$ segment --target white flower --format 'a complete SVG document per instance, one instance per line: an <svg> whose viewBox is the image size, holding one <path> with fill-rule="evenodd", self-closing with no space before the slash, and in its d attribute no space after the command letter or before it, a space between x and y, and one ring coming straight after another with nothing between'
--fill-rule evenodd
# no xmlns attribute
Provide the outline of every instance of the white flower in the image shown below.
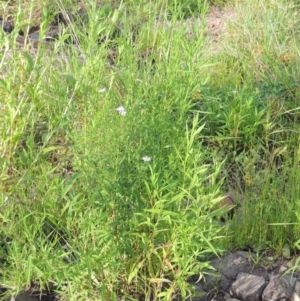
<svg viewBox="0 0 300 301"><path fill-rule="evenodd" d="M122 106L120 106L116 109L121 116L126 116L127 113L124 107Z"/></svg>
<svg viewBox="0 0 300 301"><path fill-rule="evenodd" d="M142 161L147 163L150 162L151 162L151 157L147 156L143 156L142 159Z"/></svg>
<svg viewBox="0 0 300 301"><path fill-rule="evenodd" d="M99 93L104 93L106 90L105 86L104 88L98 90Z"/></svg>

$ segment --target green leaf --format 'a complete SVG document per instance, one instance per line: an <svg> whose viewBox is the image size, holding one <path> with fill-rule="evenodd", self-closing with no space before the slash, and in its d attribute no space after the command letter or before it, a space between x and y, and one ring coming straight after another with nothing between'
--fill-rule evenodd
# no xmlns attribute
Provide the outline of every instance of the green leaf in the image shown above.
<svg viewBox="0 0 300 301"><path fill-rule="evenodd" d="M143 260L139 262L135 265L134 264L127 279L127 283L130 284L133 278L137 276L138 272L143 265L145 260L144 258Z"/></svg>
<svg viewBox="0 0 300 301"><path fill-rule="evenodd" d="M163 278L151 278L150 281L150 283L172 283L169 279Z"/></svg>
<svg viewBox="0 0 300 301"><path fill-rule="evenodd" d="M289 259L291 257L290 252L290 248L288 244L286 244L283 246L282 253L283 257L287 259Z"/></svg>
<svg viewBox="0 0 300 301"><path fill-rule="evenodd" d="M48 146L50 147L43 148L41 152L43 154L45 154L56 150L63 149L65 148L61 146Z"/></svg>
<svg viewBox="0 0 300 301"><path fill-rule="evenodd" d="M27 72L30 73L33 71L34 67L34 62L30 54L26 51L25 51L22 53L23 55L26 59L28 63L27 68Z"/></svg>

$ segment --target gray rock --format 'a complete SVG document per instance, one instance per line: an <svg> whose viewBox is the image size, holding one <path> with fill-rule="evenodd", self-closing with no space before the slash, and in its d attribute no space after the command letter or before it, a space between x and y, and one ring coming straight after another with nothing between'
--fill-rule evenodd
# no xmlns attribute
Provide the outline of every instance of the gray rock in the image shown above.
<svg viewBox="0 0 300 301"><path fill-rule="evenodd" d="M295 286L295 291L299 296L300 294L300 281L298 281L300 280L296 281Z"/></svg>
<svg viewBox="0 0 300 301"><path fill-rule="evenodd" d="M286 275L284 275L283 278L285 278L288 282L290 285L292 290L294 291L295 289L296 283L298 279L294 277L292 276L294 275L288 274Z"/></svg>
<svg viewBox="0 0 300 301"><path fill-rule="evenodd" d="M272 278L271 279L269 283L265 289L262 295L262 297L263 301L267 301L283 299L288 299L292 298L293 294L293 290L289 282L285 278L278 275Z"/></svg>
<svg viewBox="0 0 300 301"><path fill-rule="evenodd" d="M263 277L253 275L245 273L239 273L236 281L232 283L232 284L230 288L230 294L235 297L243 301L259 301L261 300L261 296L263 291L266 286L266 282Z"/></svg>
<svg viewBox="0 0 300 301"><path fill-rule="evenodd" d="M222 291L227 291L232 283L240 272L248 273L251 269L251 263L249 259L249 253L240 251L233 254L230 254L221 259L215 259L210 263L216 270L219 275L219 279L214 279L218 281L218 285Z"/></svg>
<svg viewBox="0 0 300 301"><path fill-rule="evenodd" d="M256 256L248 252L238 251L223 258L215 258L210 263L214 270L206 270L205 278L198 282L200 275L195 275L189 279L189 284L194 287L194 293L186 300L191 301L254 301L258 300L269 301L271 300L276 301L300 301L300 273L293 271L293 273L285 275L279 275L280 267L287 265L281 261L274 261L268 266L255 267L255 263L250 259ZM180 296L173 301L184 301Z"/></svg>
<svg viewBox="0 0 300 301"><path fill-rule="evenodd" d="M3 30L3 31L7 33L11 33L13 29L11 24L8 22L0 18L0 26Z"/></svg>
<svg viewBox="0 0 300 301"><path fill-rule="evenodd" d="M259 269L252 270L251 273L253 275L263 277L265 281L269 281L270 279L270 277L268 273L265 269L261 268L257 268Z"/></svg>
<svg viewBox="0 0 300 301"><path fill-rule="evenodd" d="M292 300L295 301L300 301L300 299L299 295L295 292L294 291L293 298Z"/></svg>

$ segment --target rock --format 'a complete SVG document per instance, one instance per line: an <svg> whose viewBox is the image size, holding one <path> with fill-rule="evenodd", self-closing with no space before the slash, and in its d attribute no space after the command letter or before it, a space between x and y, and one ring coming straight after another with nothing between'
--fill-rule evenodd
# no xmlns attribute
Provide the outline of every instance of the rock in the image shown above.
<svg viewBox="0 0 300 301"><path fill-rule="evenodd" d="M247 252L240 251L233 254L230 254L221 259L212 260L211 264L220 275L219 279L218 284L221 290L226 291L228 290L232 282L236 279L237 275L241 272L249 272L251 269L251 263L249 259L249 253Z"/></svg>
<svg viewBox="0 0 300 301"><path fill-rule="evenodd" d="M259 276L263 278L264 278L265 281L269 281L270 279L270 277L267 271L262 268L260 268L253 270L251 273L252 275Z"/></svg>
<svg viewBox="0 0 300 301"><path fill-rule="evenodd" d="M300 298L298 294L296 293L294 293L293 296L293 301L300 301Z"/></svg>
<svg viewBox="0 0 300 301"><path fill-rule="evenodd" d="M235 205L234 198L232 196L228 195L224 198L223 198L219 204L220 207L224 208L228 208L229 210L227 214L227 218L230 219L232 219L234 215L235 211L236 203ZM226 219L225 217L221 217L221 221L224 222L226 221Z"/></svg>
<svg viewBox="0 0 300 301"><path fill-rule="evenodd" d="M284 265L281 265L279 269L279 273L282 274L284 274L288 269L289 268Z"/></svg>
<svg viewBox="0 0 300 301"><path fill-rule="evenodd" d="M295 291L299 296L300 294L300 281L298 281L300 280L296 281L295 286Z"/></svg>
<svg viewBox="0 0 300 301"><path fill-rule="evenodd" d="M261 299L261 295L266 285L266 282L263 277L253 275L245 273L239 273L236 281L231 285L230 292L231 295L241 300L246 301L260 301Z"/></svg>
<svg viewBox="0 0 300 301"><path fill-rule="evenodd" d="M295 272L285 275L280 275L281 267L287 264L281 260L274 260L271 266L267 266L255 267L256 264L250 258L255 258L255 254L243 251L237 251L222 258L215 258L209 263L214 270L208 270L205 275L205 278L198 282L199 275L195 275L189 279L189 283L194 287L195 294L191 296L190 301L254 301L258 300L269 301L284 301L288 300L293 301L300 301L300 273ZM184 301L180 298L175 301Z"/></svg>
<svg viewBox="0 0 300 301"><path fill-rule="evenodd" d="M3 30L3 31L7 33L11 33L13 29L11 24L9 22L5 21L2 19L0 19L0 26Z"/></svg>
<svg viewBox="0 0 300 301"><path fill-rule="evenodd" d="M294 275L289 274L288 275L284 275L283 278L285 278L287 280L291 287L293 291L295 290L296 282L299 280L296 278L292 276Z"/></svg>
<svg viewBox="0 0 300 301"><path fill-rule="evenodd" d="M292 298L293 294L293 290L289 282L285 278L278 275L272 278L271 279L269 283L265 289L262 295L262 297L263 301L267 301L283 299L288 299Z"/></svg>

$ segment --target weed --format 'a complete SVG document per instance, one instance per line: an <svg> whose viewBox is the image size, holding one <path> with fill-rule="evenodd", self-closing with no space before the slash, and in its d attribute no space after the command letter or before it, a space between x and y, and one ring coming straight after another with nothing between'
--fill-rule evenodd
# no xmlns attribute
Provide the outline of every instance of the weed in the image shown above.
<svg viewBox="0 0 300 301"><path fill-rule="evenodd" d="M221 254L231 247L270 248L279 253L287 244L294 252L299 244L299 202L298 175L299 155L297 39L299 28L294 4L283 1L253 1L250 6L243 2L234 5L238 17L229 22L216 54L208 55L207 39L204 35L204 17L209 7L207 1L180 1L112 1L53 2L39 6L33 2L3 4L3 14L11 18L14 11L14 31L0 40L5 51L0 54L1 77L0 82L0 163L1 227L0 270L1 286L7 288L6 295L14 295L37 282L40 288L54 289L66 300L121 300L170 300L177 295L189 296L193 290L186 280L193 275L203 278L210 268L208 260L213 255ZM40 17L39 39L43 40L54 17L61 27L58 38L50 45L39 43L33 55L29 44L19 45L16 40L21 32L26 37L31 32L37 12ZM243 194L232 220L224 227L218 222L228 209L218 208L222 194L232 188Z"/></svg>

